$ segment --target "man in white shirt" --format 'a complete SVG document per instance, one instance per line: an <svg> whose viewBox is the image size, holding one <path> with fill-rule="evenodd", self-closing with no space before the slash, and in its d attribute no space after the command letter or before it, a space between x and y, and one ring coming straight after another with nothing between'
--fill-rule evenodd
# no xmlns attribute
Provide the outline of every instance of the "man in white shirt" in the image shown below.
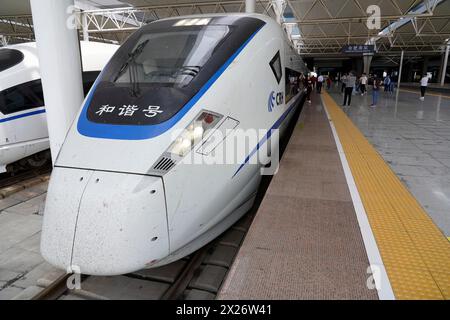
<svg viewBox="0 0 450 320"><path fill-rule="evenodd" d="M321 75L320 74L317 80L317 93L319 93L320 95L321 92L324 80L324 77Z"/></svg>
<svg viewBox="0 0 450 320"><path fill-rule="evenodd" d="M420 81L421 89L421 95L420 100L423 101L424 101L424 99L428 83L429 79L427 74L423 75Z"/></svg>
<svg viewBox="0 0 450 320"><path fill-rule="evenodd" d="M356 81L356 76L352 73L354 72L350 72L348 76L347 75L346 86L344 96L344 101L343 106L346 106L348 101L348 106L350 106L352 96Z"/></svg>
<svg viewBox="0 0 450 320"><path fill-rule="evenodd" d="M368 80L368 79L365 73L364 72L360 79L360 85L361 95L364 95L365 94L367 90L366 91L366 87Z"/></svg>

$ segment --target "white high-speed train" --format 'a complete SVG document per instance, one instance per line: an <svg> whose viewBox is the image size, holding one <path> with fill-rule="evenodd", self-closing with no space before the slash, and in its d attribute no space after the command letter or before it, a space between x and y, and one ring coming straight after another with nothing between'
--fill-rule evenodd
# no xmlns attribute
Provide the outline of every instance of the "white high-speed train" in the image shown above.
<svg viewBox="0 0 450 320"><path fill-rule="evenodd" d="M0 48L0 172L13 171L18 168L42 166L49 158L49 144L44 102L36 44L34 41ZM81 46L83 69L83 85L86 94L101 70L117 49L117 45L81 41Z"/></svg>
<svg viewBox="0 0 450 320"><path fill-rule="evenodd" d="M188 255L221 234L252 207L261 178L261 164L251 163L259 148L270 140L272 129L285 129L304 94L292 89L290 80L307 71L301 59L290 45L281 27L269 17L255 14L234 14L171 18L150 23L136 32L121 46L105 68L90 91L76 120L69 132L56 161L48 190L42 231L41 252L46 260L57 267L93 275L115 275L163 265ZM236 138L238 129L264 129L265 135L250 147L247 154L233 164L190 164L183 160L195 153L205 160L230 150L220 147ZM226 133L224 139L213 138L217 132Z"/></svg>

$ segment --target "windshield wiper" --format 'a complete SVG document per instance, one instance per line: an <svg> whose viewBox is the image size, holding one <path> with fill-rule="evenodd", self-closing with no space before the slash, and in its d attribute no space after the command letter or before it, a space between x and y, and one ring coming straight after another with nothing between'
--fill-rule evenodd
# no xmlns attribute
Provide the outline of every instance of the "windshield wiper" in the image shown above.
<svg viewBox="0 0 450 320"><path fill-rule="evenodd" d="M135 59L141 55L145 47L150 41L147 39L137 46L132 52L128 54L128 58L122 65L117 75L114 80L115 83L119 77L123 74L128 66L130 80L132 87L131 91L133 96L137 96L139 93L139 85L137 79L137 71Z"/></svg>
<svg viewBox="0 0 450 320"><path fill-rule="evenodd" d="M178 73L188 75L194 77L198 74L201 69L201 67L199 66L182 66L178 71Z"/></svg>

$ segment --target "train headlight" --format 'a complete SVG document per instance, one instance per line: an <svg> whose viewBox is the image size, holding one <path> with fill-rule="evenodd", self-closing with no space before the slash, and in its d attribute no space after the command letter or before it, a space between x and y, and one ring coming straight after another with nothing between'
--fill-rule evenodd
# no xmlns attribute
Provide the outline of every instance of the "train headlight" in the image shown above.
<svg viewBox="0 0 450 320"><path fill-rule="evenodd" d="M194 121L192 121L174 141L168 149L168 152L172 154L180 157L184 157L188 153L200 142L201 142L208 132L208 130L213 129L216 125L223 117L223 116L219 114L206 111L202 111L199 115Z"/></svg>

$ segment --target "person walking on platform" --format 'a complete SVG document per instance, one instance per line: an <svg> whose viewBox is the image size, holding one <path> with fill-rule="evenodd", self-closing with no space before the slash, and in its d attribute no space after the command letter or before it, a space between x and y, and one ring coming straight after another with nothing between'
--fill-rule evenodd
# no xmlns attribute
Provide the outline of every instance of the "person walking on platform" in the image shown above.
<svg viewBox="0 0 450 320"><path fill-rule="evenodd" d="M330 90L332 83L331 77L329 76L328 76L326 81L327 85L327 90Z"/></svg>
<svg viewBox="0 0 450 320"><path fill-rule="evenodd" d="M341 79L342 84L341 87L341 93L344 93L346 87L347 75L348 74L344 74Z"/></svg>
<svg viewBox="0 0 450 320"><path fill-rule="evenodd" d="M372 99L372 103L371 107L376 107L377 105L379 95L380 85L381 87L381 82L375 75L373 82Z"/></svg>
<svg viewBox="0 0 450 320"><path fill-rule="evenodd" d="M389 75L387 75L384 80L384 92L389 92L390 85L391 83L391 79Z"/></svg>
<svg viewBox="0 0 450 320"><path fill-rule="evenodd" d="M304 79L304 86L306 89L306 99L309 104L311 104L311 93L313 89L312 86L312 77L308 75Z"/></svg>
<svg viewBox="0 0 450 320"><path fill-rule="evenodd" d="M360 85L361 95L365 95L365 94L367 90L367 86L366 88L368 81L368 79L365 73L364 72L360 79Z"/></svg>
<svg viewBox="0 0 450 320"><path fill-rule="evenodd" d="M424 101L429 79L428 75L424 74L421 79L420 81L421 91L421 95L420 100L423 101Z"/></svg>
<svg viewBox="0 0 450 320"><path fill-rule="evenodd" d="M346 106L348 102L348 106L350 106L353 92L356 82L356 78L353 74L352 71L348 76L346 81L346 85L345 89L343 106Z"/></svg>
<svg viewBox="0 0 450 320"><path fill-rule="evenodd" d="M317 79L317 93L319 93L320 95L321 92L324 80L324 77L322 75L318 75L320 76Z"/></svg>
<svg viewBox="0 0 450 320"><path fill-rule="evenodd" d="M316 76L312 75L310 76L311 84L313 89L316 88L316 84L317 80Z"/></svg>
<svg viewBox="0 0 450 320"><path fill-rule="evenodd" d="M394 93L395 85L394 79L392 77L391 80L389 88L389 92L392 94Z"/></svg>
<svg viewBox="0 0 450 320"><path fill-rule="evenodd" d="M298 90L301 91L306 87L304 86L305 80L305 76L302 72L298 77L297 82L298 86Z"/></svg>

